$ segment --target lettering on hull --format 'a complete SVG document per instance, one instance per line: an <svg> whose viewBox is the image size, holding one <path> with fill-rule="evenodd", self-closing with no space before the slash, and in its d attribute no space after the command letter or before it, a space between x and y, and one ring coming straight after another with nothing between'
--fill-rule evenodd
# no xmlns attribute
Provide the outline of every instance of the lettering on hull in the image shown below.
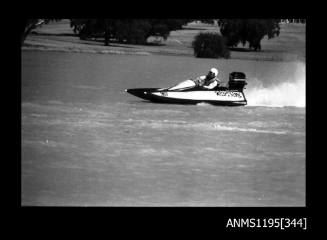
<svg viewBox="0 0 327 240"><path fill-rule="evenodd" d="M226 91L216 91L215 92L217 95L218 96L234 97L242 99L242 94L240 92Z"/></svg>

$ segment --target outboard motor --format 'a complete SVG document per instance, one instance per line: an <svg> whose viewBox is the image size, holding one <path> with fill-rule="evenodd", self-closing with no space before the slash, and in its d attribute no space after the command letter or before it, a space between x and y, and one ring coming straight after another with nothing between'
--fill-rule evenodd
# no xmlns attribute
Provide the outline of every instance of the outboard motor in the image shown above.
<svg viewBox="0 0 327 240"><path fill-rule="evenodd" d="M246 75L242 72L231 72L229 76L228 89L230 90L234 90L243 91L244 88L247 83L246 82Z"/></svg>

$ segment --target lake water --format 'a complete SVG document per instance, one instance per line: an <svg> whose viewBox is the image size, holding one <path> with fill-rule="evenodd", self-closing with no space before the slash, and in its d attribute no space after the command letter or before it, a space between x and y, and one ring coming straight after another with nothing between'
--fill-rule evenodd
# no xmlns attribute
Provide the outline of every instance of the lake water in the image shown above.
<svg viewBox="0 0 327 240"><path fill-rule="evenodd" d="M21 151L21 183L22 205L73 206L305 206L305 63L293 62L260 62L256 61L199 59L189 57L146 55L118 55L22 51ZM189 105L156 104L144 101L124 92L125 88L154 87L167 87L189 78L204 74L213 66L219 67L221 80L225 82L230 71L241 71L247 73L248 83L245 93L249 104L244 107L220 107L207 104Z"/></svg>

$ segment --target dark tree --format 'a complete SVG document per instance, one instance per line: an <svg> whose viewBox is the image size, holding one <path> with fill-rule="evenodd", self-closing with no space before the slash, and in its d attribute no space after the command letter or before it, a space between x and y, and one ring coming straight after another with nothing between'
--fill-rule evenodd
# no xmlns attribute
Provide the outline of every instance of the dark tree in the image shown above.
<svg viewBox="0 0 327 240"><path fill-rule="evenodd" d="M276 36L279 36L280 31L280 27L279 25L280 19L218 19L218 25L220 26L220 30L222 35L227 38L227 45L231 47L236 47L240 42L244 46L248 41L250 49L254 49L256 51L261 49L261 41L267 34L268 40Z"/></svg>
<svg viewBox="0 0 327 240"><path fill-rule="evenodd" d="M108 45L110 41L115 41L136 44L145 44L147 40L150 36L162 37L166 40L169 35L170 31L181 29L183 25L190 21L189 19L71 19L71 26L81 39L85 39L95 37L104 37L105 41L105 45Z"/></svg>
<svg viewBox="0 0 327 240"><path fill-rule="evenodd" d="M118 42L122 42L134 44L144 44L146 41L148 37L149 33L151 29L151 25L149 21L138 19L137 20L131 19L122 19L118 20L113 20L112 23L112 29L111 34L112 38L118 41Z"/></svg>
<svg viewBox="0 0 327 240"><path fill-rule="evenodd" d="M26 38L31 31L36 28L44 24L46 24L50 22L51 21L58 21L62 19L25 19L22 23L21 28L21 44L23 44Z"/></svg>
<svg viewBox="0 0 327 240"><path fill-rule="evenodd" d="M183 25L186 25L189 21L190 23L191 19L148 19L149 23L150 23L151 27L150 31L148 33L148 37L151 36L158 36L162 37L166 40L169 35L170 31L178 30L182 29Z"/></svg>
<svg viewBox="0 0 327 240"><path fill-rule="evenodd" d="M104 44L108 47L111 36L113 25L112 27L113 20L109 19L71 19L70 21L70 25L73 29L74 33L77 33L80 38L84 40L90 38L104 38Z"/></svg>

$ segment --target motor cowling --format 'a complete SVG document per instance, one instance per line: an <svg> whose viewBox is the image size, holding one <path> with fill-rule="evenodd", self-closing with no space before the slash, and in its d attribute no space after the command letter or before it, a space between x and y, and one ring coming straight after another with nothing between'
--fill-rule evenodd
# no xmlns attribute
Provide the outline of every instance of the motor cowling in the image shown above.
<svg viewBox="0 0 327 240"><path fill-rule="evenodd" d="M235 90L242 91L247 83L246 80L246 75L242 72L233 72L229 74L229 78L228 87L229 90Z"/></svg>

